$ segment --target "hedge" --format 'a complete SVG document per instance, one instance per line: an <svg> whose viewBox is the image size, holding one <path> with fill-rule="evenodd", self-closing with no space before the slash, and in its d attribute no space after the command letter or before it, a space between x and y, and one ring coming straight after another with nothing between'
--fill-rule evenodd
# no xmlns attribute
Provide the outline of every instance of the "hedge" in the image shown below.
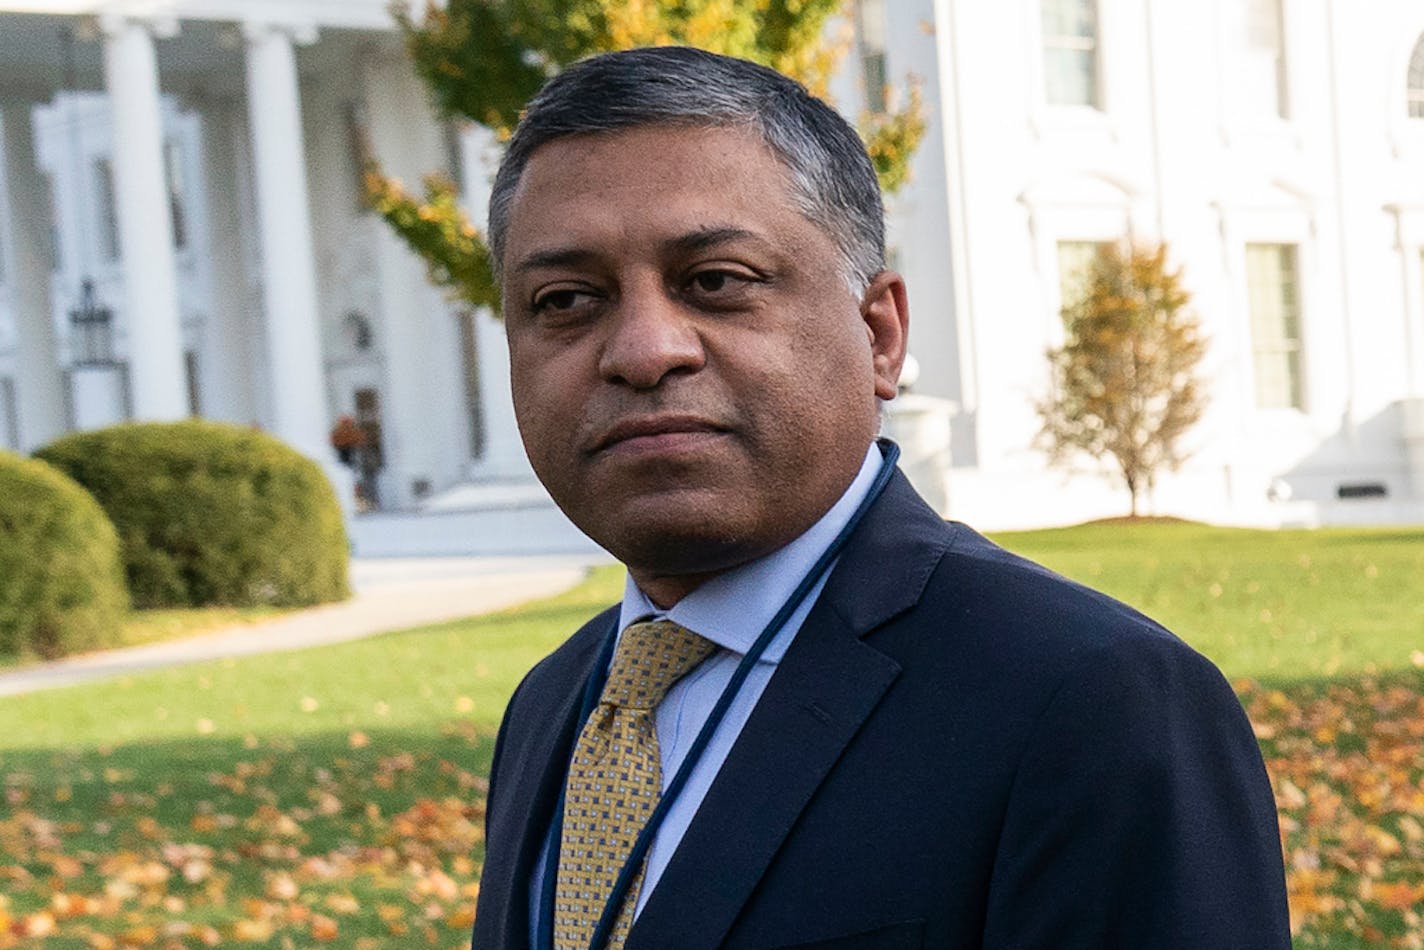
<svg viewBox="0 0 1424 950"><path fill-rule="evenodd" d="M349 596L349 550L340 508L331 486L318 465L274 437L247 428L199 420L170 423L130 423L63 437L35 454L68 473L95 496L118 530L130 591L137 606L274 605L300 606L339 600Z"/></svg>
<svg viewBox="0 0 1424 950"><path fill-rule="evenodd" d="M48 464L0 450L0 656L49 658L113 643L129 605L115 528L96 501L79 485Z"/></svg>

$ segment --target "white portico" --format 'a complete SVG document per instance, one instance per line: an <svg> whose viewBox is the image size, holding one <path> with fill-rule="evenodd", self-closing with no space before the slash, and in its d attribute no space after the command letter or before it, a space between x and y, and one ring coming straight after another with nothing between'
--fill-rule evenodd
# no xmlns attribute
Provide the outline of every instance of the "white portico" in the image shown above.
<svg viewBox="0 0 1424 950"><path fill-rule="evenodd" d="M368 508L402 509L469 479L504 483L528 504L548 507L530 481L514 427L497 321L453 307L426 279L423 266L360 201L361 164L370 154L415 188L424 173L440 169L485 188L478 143L438 120L406 60L384 0L163 2L0 0L0 441L0 445L28 452L66 431L131 419L164 421L194 414L268 429L341 476L330 434L341 416L354 421L363 442L348 458ZM75 314L96 310L110 316L101 354Z"/></svg>

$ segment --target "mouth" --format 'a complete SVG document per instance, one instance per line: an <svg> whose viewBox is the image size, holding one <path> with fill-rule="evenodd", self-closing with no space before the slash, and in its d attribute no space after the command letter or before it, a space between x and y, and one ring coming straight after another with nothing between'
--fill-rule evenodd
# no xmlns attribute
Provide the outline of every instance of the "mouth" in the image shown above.
<svg viewBox="0 0 1424 950"><path fill-rule="evenodd" d="M592 454L614 451L668 451L691 446L711 438L726 434L726 428L701 417L688 415L670 414L628 419L620 422L605 432L594 444Z"/></svg>

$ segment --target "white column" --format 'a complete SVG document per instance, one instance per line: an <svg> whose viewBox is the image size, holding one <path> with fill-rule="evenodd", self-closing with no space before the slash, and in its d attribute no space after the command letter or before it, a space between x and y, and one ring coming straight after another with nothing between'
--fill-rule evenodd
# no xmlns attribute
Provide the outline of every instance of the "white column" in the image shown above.
<svg viewBox="0 0 1424 950"><path fill-rule="evenodd" d="M37 164L32 122L32 102L9 98L0 104L0 116L3 120L3 169L0 173L0 186L8 186L11 231L7 238L14 270L11 276L13 313L17 331L16 390L18 414L18 449L29 454L61 434L66 428L63 375L60 368L50 289L52 261L48 183Z"/></svg>
<svg viewBox="0 0 1424 950"><path fill-rule="evenodd" d="M387 453L382 502L404 507L421 501L420 483L437 492L460 481L469 460L468 419L463 408L458 318L440 291L429 283L426 265L383 221L371 221L377 229L375 263L379 284L380 340L384 376L382 394ZM362 62L364 103L370 146L386 172L411 183L446 162L446 143L441 126L431 118L426 91L403 55L374 52ZM432 404L431 393L440 393L438 404Z"/></svg>
<svg viewBox="0 0 1424 950"><path fill-rule="evenodd" d="M264 312L276 435L333 471L337 463L328 441L326 400L320 342L315 258L313 248L298 79L292 33L282 28L248 25L247 36L246 88L261 246Z"/></svg>
<svg viewBox="0 0 1424 950"><path fill-rule="evenodd" d="M258 384L253 349L260 333L255 285L248 280L239 199L240 156L246 153L246 127L235 104L225 99L206 99L198 102L202 121L204 181L208 220L206 251L212 276L212 295L200 356L205 416L241 424L254 424L259 417L254 398Z"/></svg>
<svg viewBox="0 0 1424 950"><path fill-rule="evenodd" d="M502 323L483 307L474 317L475 348L478 365L479 395L484 425L484 452L471 468L476 476L491 479L534 478L518 430L513 408L507 345ZM493 174L498 165L500 152L492 134L482 127L473 125L462 130L460 139L463 178L460 182L464 206L477 225L484 231Z"/></svg>
<svg viewBox="0 0 1424 950"><path fill-rule="evenodd" d="M146 420L168 420L186 417L188 409L173 240L166 182L159 80L151 25L123 18L104 18L104 74L113 112L113 163L119 236L125 284L124 309L134 417Z"/></svg>

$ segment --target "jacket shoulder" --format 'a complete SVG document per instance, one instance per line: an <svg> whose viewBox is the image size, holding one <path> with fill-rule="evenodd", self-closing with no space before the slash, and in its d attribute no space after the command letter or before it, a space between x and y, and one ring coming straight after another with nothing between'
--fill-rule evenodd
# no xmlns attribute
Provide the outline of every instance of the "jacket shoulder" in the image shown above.
<svg viewBox="0 0 1424 950"><path fill-rule="evenodd" d="M1067 578L1046 567L1003 548L964 525L952 522L945 526L953 539L926 589L926 606L962 620L963 631L978 630L993 636L995 648L1016 653L1020 650L1062 661L1097 651L1140 650L1196 657L1196 652L1163 625L1114 597Z"/></svg>

